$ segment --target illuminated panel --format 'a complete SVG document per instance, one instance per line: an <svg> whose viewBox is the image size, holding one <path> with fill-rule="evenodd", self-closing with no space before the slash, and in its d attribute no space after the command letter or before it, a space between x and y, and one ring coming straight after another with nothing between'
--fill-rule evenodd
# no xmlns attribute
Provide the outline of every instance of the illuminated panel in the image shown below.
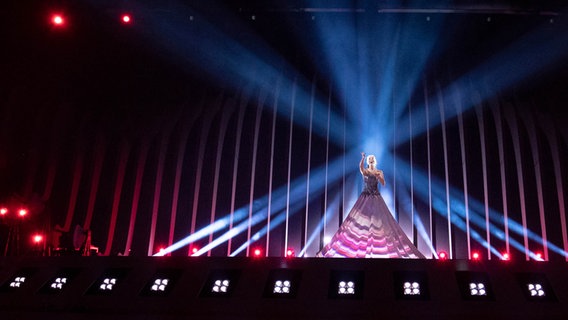
<svg viewBox="0 0 568 320"><path fill-rule="evenodd" d="M146 284L142 290L141 295L146 296L167 296L171 292L175 285L182 272L181 270L177 269L161 269L156 272Z"/></svg>
<svg viewBox="0 0 568 320"><path fill-rule="evenodd" d="M25 287L29 280L37 271L37 269L28 268L24 268L17 272L4 283L0 287L0 292L12 292L16 291L21 290Z"/></svg>
<svg viewBox="0 0 568 320"><path fill-rule="evenodd" d="M238 280L240 274L240 270L212 270L209 275L201 291L200 297L229 297L233 292Z"/></svg>
<svg viewBox="0 0 568 320"><path fill-rule="evenodd" d="M266 282L264 293L264 297L275 298L295 298L297 294L300 283L301 275L301 271L292 269L274 269L270 271L270 272Z"/></svg>
<svg viewBox="0 0 568 320"><path fill-rule="evenodd" d="M427 276L425 272L406 271L394 272L394 280L395 294L397 299L410 300L429 300L429 289Z"/></svg>
<svg viewBox="0 0 568 320"><path fill-rule="evenodd" d="M477 272L457 271L456 275L461 294L463 299L468 300L495 300L491 289L491 285L487 273Z"/></svg>
<svg viewBox="0 0 568 320"><path fill-rule="evenodd" d="M330 278L330 282L328 290L328 294L329 298L350 299L361 299L363 296L364 274L362 271L342 271L336 270L332 272Z"/></svg>
<svg viewBox="0 0 568 320"><path fill-rule="evenodd" d="M551 286L547 278L544 274L540 273L520 273L516 275L520 287L526 299L532 301L558 301Z"/></svg>
<svg viewBox="0 0 568 320"><path fill-rule="evenodd" d="M128 271L128 269L108 269L94 282L88 290L86 294L93 295L109 295L117 290L117 288L120 284Z"/></svg>
<svg viewBox="0 0 568 320"><path fill-rule="evenodd" d="M58 294L64 291L72 282L72 281L79 272L79 269L73 269L62 269L57 272L56 275L43 285L39 292L45 294Z"/></svg>

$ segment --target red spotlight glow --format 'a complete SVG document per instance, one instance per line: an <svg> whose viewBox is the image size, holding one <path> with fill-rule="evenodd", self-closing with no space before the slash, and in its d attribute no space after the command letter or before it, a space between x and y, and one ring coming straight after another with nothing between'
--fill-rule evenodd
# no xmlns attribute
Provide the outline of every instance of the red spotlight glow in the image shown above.
<svg viewBox="0 0 568 320"><path fill-rule="evenodd" d="M43 236L38 234L37 234L33 236L33 239L34 243L38 244L42 242L43 240Z"/></svg>
<svg viewBox="0 0 568 320"><path fill-rule="evenodd" d="M193 253L191 254L196 254L199 250L197 247L193 247L191 251Z"/></svg>
<svg viewBox="0 0 568 320"><path fill-rule="evenodd" d="M481 256L480 255L478 252L473 252L472 255L472 259L475 260L479 260Z"/></svg>
<svg viewBox="0 0 568 320"><path fill-rule="evenodd" d="M159 253L162 254L164 254L165 248L163 248L163 247L159 249Z"/></svg>
<svg viewBox="0 0 568 320"><path fill-rule="evenodd" d="M293 257L295 256L295 252L293 248L288 248L286 252L286 257Z"/></svg>
<svg viewBox="0 0 568 320"><path fill-rule="evenodd" d="M543 260L542 255L540 252L538 252L534 255L536 255L536 260L541 261Z"/></svg>
<svg viewBox="0 0 568 320"><path fill-rule="evenodd" d="M121 21L126 24L129 24L132 20L131 16L127 14L125 14L121 16Z"/></svg>
<svg viewBox="0 0 568 320"><path fill-rule="evenodd" d="M58 26L62 26L65 24L65 20L63 16L60 14L53 14L50 20L53 25Z"/></svg>
<svg viewBox="0 0 568 320"><path fill-rule="evenodd" d="M21 217L23 217L27 215L28 211L25 209L21 209L18 211L18 215Z"/></svg>
<svg viewBox="0 0 568 320"><path fill-rule="evenodd" d="M448 258L448 256L446 252L444 251L440 251L438 254L439 261L440 260L447 260Z"/></svg>
<svg viewBox="0 0 568 320"><path fill-rule="evenodd" d="M257 248L258 249L255 249L253 253L255 257L260 257L262 253L262 252L261 250Z"/></svg>
<svg viewBox="0 0 568 320"><path fill-rule="evenodd" d="M0 215L4 216L5 215L8 213L8 209L4 207L0 208Z"/></svg>
<svg viewBox="0 0 568 320"><path fill-rule="evenodd" d="M502 260L510 260L510 256L509 253L503 253L502 258Z"/></svg>

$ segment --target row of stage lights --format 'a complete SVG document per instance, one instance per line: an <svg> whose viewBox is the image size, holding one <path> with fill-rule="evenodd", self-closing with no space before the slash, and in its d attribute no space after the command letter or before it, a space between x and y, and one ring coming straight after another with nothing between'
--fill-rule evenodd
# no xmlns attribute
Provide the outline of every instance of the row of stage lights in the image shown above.
<svg viewBox="0 0 568 320"><path fill-rule="evenodd" d="M50 24L55 27L61 28L67 25L67 17L63 14L60 13L50 14L49 20ZM125 14L127 13L120 15L119 20L121 23L127 25L132 23L133 22L133 18L131 14Z"/></svg>
<svg viewBox="0 0 568 320"><path fill-rule="evenodd" d="M328 288L328 298L351 299L363 299L364 278L363 271L332 271ZM299 270L279 269L273 269L266 282L263 296L267 298L296 298L301 278ZM491 301L495 299L491 284L486 274L477 272L457 271L456 275L463 300ZM397 273L394 290L398 299L407 300L430 300L427 277L425 273ZM239 272L234 270L217 270L210 274L200 292L199 297L229 297L233 293L239 278ZM518 282L527 300L538 301L556 301L556 296L546 278L540 274L523 274L518 277ZM166 296L170 293L181 275L181 271L163 270L157 272L145 286L139 294L143 296ZM127 274L124 270L114 269L109 269L91 285L85 295L111 295L122 282ZM59 294L70 284L79 271L61 271L42 286L38 292L45 294ZM0 287L0 292L6 293L19 291L27 284L26 280L34 274L28 270L20 272Z"/></svg>
<svg viewBox="0 0 568 320"><path fill-rule="evenodd" d="M23 218L27 216L28 214L28 210L24 208L20 208L16 210L16 216L20 218ZM5 218L3 217L8 217L10 216L11 210L6 207L0 207L0 217Z"/></svg>
<svg viewBox="0 0 568 320"><path fill-rule="evenodd" d="M264 257L263 252L260 248L256 248L252 250L252 258L260 258ZM288 248L285 253L285 258L292 258L296 257L294 248ZM479 252L475 251L471 253L471 260L478 261L482 260L482 256ZM440 251L438 254L438 260L449 260L449 255L444 251ZM506 261L512 260L509 253L506 252L501 255L501 260ZM191 251L191 255L196 255L199 251L199 247L192 247ZM537 261L543 261L542 254L538 252L535 255ZM158 251L164 252L165 248L162 248Z"/></svg>

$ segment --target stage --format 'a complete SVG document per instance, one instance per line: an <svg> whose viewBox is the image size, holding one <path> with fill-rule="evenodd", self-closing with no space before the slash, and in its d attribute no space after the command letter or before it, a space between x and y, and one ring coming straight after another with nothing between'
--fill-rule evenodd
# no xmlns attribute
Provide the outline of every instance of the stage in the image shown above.
<svg viewBox="0 0 568 320"><path fill-rule="evenodd" d="M399 259L252 258L160 257L20 257L0 259L0 310L3 319L99 319L194 319L198 318L233 319L333 319L422 318L431 319L528 318L561 319L568 313L567 275L565 263L530 261L403 260Z"/></svg>

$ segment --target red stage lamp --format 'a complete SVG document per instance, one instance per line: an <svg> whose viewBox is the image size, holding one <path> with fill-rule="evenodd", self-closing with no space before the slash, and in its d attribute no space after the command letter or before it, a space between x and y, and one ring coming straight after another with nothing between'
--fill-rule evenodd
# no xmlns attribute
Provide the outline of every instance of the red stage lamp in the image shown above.
<svg viewBox="0 0 568 320"><path fill-rule="evenodd" d="M260 257L262 253L262 252L261 250L257 248L258 249L255 249L253 253L255 257Z"/></svg>
<svg viewBox="0 0 568 320"><path fill-rule="evenodd" d="M43 240L43 236L38 234L37 234L33 236L33 239L34 243L38 244L42 242Z"/></svg>
<svg viewBox="0 0 568 320"><path fill-rule="evenodd" d="M288 248L286 252L286 257L293 257L295 256L295 252L293 248Z"/></svg>
<svg viewBox="0 0 568 320"><path fill-rule="evenodd" d="M481 256L480 255L478 252L473 252L472 255L473 260L479 260Z"/></svg>
<svg viewBox="0 0 568 320"><path fill-rule="evenodd" d="M539 252L538 252L534 255L536 256L536 260L539 261L543 261L542 254Z"/></svg>
<svg viewBox="0 0 568 320"><path fill-rule="evenodd" d="M196 254L199 250L197 247L193 247L191 250L192 254Z"/></svg>
<svg viewBox="0 0 568 320"><path fill-rule="evenodd" d="M25 209L21 209L18 211L18 215L21 217L23 217L27 215L28 211Z"/></svg>
<svg viewBox="0 0 568 320"><path fill-rule="evenodd" d="M7 214L8 213L8 209L4 207L0 208L0 215L3 216Z"/></svg>
<svg viewBox="0 0 568 320"><path fill-rule="evenodd" d="M510 256L509 253L503 253L502 258L502 260L510 260Z"/></svg>
<svg viewBox="0 0 568 320"><path fill-rule="evenodd" d="M126 14L123 14L121 17L121 19L122 23L127 24L131 23L132 19L130 15Z"/></svg>
<svg viewBox="0 0 568 320"><path fill-rule="evenodd" d="M438 259L441 260L447 260L448 258L448 254L444 251L440 251L438 254Z"/></svg>
<svg viewBox="0 0 568 320"><path fill-rule="evenodd" d="M50 19L51 23L55 26L62 26L65 24L65 20L63 16L60 14L53 14Z"/></svg>

